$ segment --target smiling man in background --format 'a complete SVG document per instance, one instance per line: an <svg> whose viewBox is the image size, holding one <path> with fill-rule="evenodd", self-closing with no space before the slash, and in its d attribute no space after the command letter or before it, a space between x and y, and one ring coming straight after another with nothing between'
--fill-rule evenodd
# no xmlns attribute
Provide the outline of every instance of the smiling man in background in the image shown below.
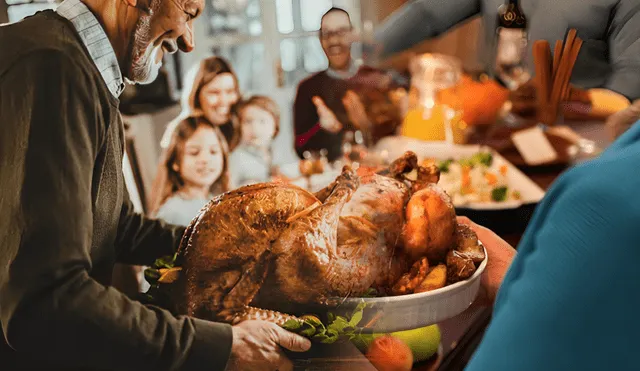
<svg viewBox="0 0 640 371"><path fill-rule="evenodd" d="M300 83L294 105L294 114L295 148L301 159L305 151L319 151L325 148L328 152L328 160L333 161L342 155L342 143L345 131L371 128L374 139L394 133L400 121L389 101L388 90L391 85L386 75L369 67L360 67L352 57L351 49L355 39L353 28L349 14L343 9L334 7L328 10L322 17L319 35L323 50L327 57L329 66L327 70L315 74ZM371 101L376 101L375 107L379 111L372 115L366 111Z"/></svg>
<svg viewBox="0 0 640 371"><path fill-rule="evenodd" d="M213 370L289 370L293 367L279 346L295 351L308 350L309 341L266 322L248 321L234 327L187 317L175 317L166 311L131 300L111 286L114 264L151 265L157 257L174 254L184 230L134 213L125 188L122 171L124 133L118 98L124 89L124 83L149 83L157 77L164 53L189 52L194 48L193 21L203 10L204 0L66 0L54 11L41 12L18 23L0 27L0 218L0 324L4 335L0 341L0 366L2 370Z"/></svg>

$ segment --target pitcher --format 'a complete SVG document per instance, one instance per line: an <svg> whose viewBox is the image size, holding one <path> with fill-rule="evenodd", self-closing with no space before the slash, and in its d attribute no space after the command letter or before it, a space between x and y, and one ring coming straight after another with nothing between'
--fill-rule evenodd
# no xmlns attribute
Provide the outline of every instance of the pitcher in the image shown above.
<svg viewBox="0 0 640 371"><path fill-rule="evenodd" d="M412 77L409 98L409 108L401 129L401 135L427 141L444 141L457 144L465 143L467 125L463 120L462 103L458 92L462 75L461 62L456 58L439 54L423 54L413 59L410 66Z"/></svg>

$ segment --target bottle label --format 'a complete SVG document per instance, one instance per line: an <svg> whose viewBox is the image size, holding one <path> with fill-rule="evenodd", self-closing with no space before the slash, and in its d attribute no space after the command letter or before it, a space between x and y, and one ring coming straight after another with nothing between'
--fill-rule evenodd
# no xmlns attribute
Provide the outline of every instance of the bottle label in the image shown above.
<svg viewBox="0 0 640 371"><path fill-rule="evenodd" d="M518 63L523 59L526 52L527 40L527 34L525 29L518 29L500 28L498 31L497 54L497 61L503 63Z"/></svg>

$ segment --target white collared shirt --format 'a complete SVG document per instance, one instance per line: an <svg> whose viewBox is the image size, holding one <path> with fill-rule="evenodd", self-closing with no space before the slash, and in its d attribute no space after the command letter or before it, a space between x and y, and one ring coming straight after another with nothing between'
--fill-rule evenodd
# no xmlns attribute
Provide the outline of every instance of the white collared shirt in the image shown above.
<svg viewBox="0 0 640 371"><path fill-rule="evenodd" d="M352 60L347 71L339 71L335 70L330 67L326 70L327 75L332 78L340 80L347 80L355 76L358 72L362 64L362 62L358 60Z"/></svg>
<svg viewBox="0 0 640 371"><path fill-rule="evenodd" d="M115 52L102 26L87 6L79 0L66 0L57 7L56 12L63 17L69 20L74 26L106 84L109 90L115 98L119 98L125 87L124 80L122 76Z"/></svg>

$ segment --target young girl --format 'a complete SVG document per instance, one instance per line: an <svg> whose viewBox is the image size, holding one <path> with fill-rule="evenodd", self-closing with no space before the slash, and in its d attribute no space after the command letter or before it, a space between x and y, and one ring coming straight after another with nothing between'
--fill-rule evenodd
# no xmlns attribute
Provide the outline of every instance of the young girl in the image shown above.
<svg viewBox="0 0 640 371"><path fill-rule="evenodd" d="M231 186L235 188L249 184L269 181L271 175L272 143L279 131L280 114L277 104L269 98L264 96L255 96L238 104L237 112L241 125L241 140L239 145L232 153L230 157L230 164Z"/></svg>
<svg viewBox="0 0 640 371"><path fill-rule="evenodd" d="M201 208L213 197L229 190L228 179L228 151L226 141L218 128L199 116L189 116L179 120L169 127L165 136L170 135L169 143L155 183L158 191L152 206L156 218L164 220L172 224L187 225L198 213Z"/></svg>

